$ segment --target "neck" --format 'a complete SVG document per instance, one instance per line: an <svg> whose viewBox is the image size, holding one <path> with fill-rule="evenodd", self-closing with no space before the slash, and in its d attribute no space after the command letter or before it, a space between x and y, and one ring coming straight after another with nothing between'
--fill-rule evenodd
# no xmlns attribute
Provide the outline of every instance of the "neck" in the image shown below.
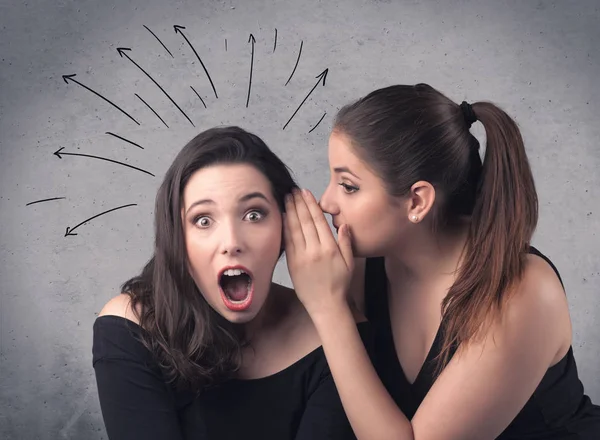
<svg viewBox="0 0 600 440"><path fill-rule="evenodd" d="M276 314L272 313L277 306L277 292L274 292L276 285L271 283L270 291L261 309L255 317L250 321L240 326L243 336L246 341L250 341L256 338L267 328L273 324L273 319Z"/></svg>
<svg viewBox="0 0 600 440"><path fill-rule="evenodd" d="M411 232L409 239L392 247L390 251L385 255L386 263L386 271L391 284L393 285L400 282L405 283L428 284L434 282L441 277L454 276L459 266L466 242L468 230L468 225L462 225L451 231L434 234L426 223L415 225L415 230Z"/></svg>

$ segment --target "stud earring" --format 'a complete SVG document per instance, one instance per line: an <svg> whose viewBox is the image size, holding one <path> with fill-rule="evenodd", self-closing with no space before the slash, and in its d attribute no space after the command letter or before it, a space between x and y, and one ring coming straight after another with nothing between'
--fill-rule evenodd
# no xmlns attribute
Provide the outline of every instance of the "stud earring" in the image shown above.
<svg viewBox="0 0 600 440"><path fill-rule="evenodd" d="M418 216L416 215L412 215L411 220L412 218L413 222L417 222L418 220Z"/></svg>

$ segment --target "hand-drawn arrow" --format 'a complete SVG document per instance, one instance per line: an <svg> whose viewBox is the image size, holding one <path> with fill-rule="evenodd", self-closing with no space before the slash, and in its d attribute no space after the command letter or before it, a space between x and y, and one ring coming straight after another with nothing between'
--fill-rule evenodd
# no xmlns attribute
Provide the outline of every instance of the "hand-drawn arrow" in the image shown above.
<svg viewBox="0 0 600 440"><path fill-rule="evenodd" d="M248 93L247 98L246 107L248 107L250 96L252 81L254 53L255 45L256 41L255 38L252 33L251 33L247 42L252 44L251 54L250 73L249 80Z"/></svg>
<svg viewBox="0 0 600 440"><path fill-rule="evenodd" d="M68 227L66 227L66 231L64 237L71 236L75 236L79 234L77 234L72 232L80 226L98 217L113 211L127 207L131 206L135 206L138 204L127 204L129 205L125 205L115 208L111 209L96 215L85 220L72 228Z"/></svg>
<svg viewBox="0 0 600 440"><path fill-rule="evenodd" d="M186 118L194 127L195 125L187 115L171 97L156 81L153 77L149 74L130 57L125 51L131 51L131 48L120 47L116 49L121 57L125 56L128 59L146 75L165 95L177 108Z"/></svg>
<svg viewBox="0 0 600 440"><path fill-rule="evenodd" d="M300 104L296 110L289 119L284 126L283 129L284 130L290 122L300 109L304 103L310 96L322 80L323 86L325 86L327 74L328 74L328 68L327 68L316 77L318 80L317 82L310 91L304 99Z"/></svg>
<svg viewBox="0 0 600 440"><path fill-rule="evenodd" d="M325 112L315 125L310 129L308 133L310 133L315 130L322 121L326 115L327 113Z"/></svg>
<svg viewBox="0 0 600 440"><path fill-rule="evenodd" d="M79 85L107 102L116 108L132 120L138 125L141 124L134 118L118 106L97 92L74 79L77 74L71 74L69 75L62 75L63 80L68 84L68 80L69 80Z"/></svg>
<svg viewBox="0 0 600 440"><path fill-rule="evenodd" d="M205 73L207 76L209 80L216 98L218 99L218 97L215 86L209 73L207 69L202 60L193 46L186 36L182 31L182 29L187 29L183 26L177 25L172 26L174 27L175 32L181 34L192 50L198 59L203 68Z"/></svg>
<svg viewBox="0 0 600 440"><path fill-rule="evenodd" d="M190 85L190 87L194 92L196 95L200 100L204 106L206 109L207 107L204 101L200 95L193 86Z"/></svg>
<svg viewBox="0 0 600 440"><path fill-rule="evenodd" d="M303 41L301 41L300 47L296 63L290 76L285 84L286 87L288 83L289 83L293 76L298 66L298 65L302 51L303 45Z"/></svg>
<svg viewBox="0 0 600 440"><path fill-rule="evenodd" d="M51 198L39 200L27 203L26 206L27 206L39 203L56 200L65 199L67 198L65 197L53 197L55 198Z"/></svg>
<svg viewBox="0 0 600 440"><path fill-rule="evenodd" d="M76 156L87 157L106 161L114 163L128 167L142 172L150 175L154 177L154 174L151 173L140 168L135 167L131 165L106 158L97 156L77 153L61 152L65 148L61 146L61 148L52 154L56 155L60 160L64 156L68 155L71 156Z"/></svg>
<svg viewBox="0 0 600 440"><path fill-rule="evenodd" d="M145 104L159 119L168 129L169 127L159 114L142 98L136 93L135 92L135 96Z"/></svg>
<svg viewBox="0 0 600 440"><path fill-rule="evenodd" d="M145 149L142 146L134 142L123 137L118 135L111 132L106 132L107 135L110 135L123 141L133 145L141 149Z"/></svg>
<svg viewBox="0 0 600 440"><path fill-rule="evenodd" d="M169 54L173 59L174 57L173 55L165 45L153 31L145 25L143 25L159 42L163 47Z"/></svg>

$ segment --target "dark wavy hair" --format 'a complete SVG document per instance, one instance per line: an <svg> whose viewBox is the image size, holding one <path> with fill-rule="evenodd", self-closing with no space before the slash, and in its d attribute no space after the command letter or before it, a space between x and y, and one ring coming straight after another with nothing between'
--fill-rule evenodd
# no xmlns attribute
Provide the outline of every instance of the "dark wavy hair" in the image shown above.
<svg viewBox="0 0 600 440"><path fill-rule="evenodd" d="M281 212L284 212L284 198L296 185L287 166L277 157L259 137L238 127L219 127L209 129L197 135L181 150L168 170L158 191L155 206L155 245L154 254L139 275L125 282L120 289L131 297L131 304L142 328L142 342L156 356L168 382L200 392L205 388L230 378L240 365L241 352L244 342L239 329L213 310L205 300L188 271L188 260L181 216L184 190L188 181L195 172L205 167L218 164L247 164L255 167L269 180L273 194Z"/></svg>

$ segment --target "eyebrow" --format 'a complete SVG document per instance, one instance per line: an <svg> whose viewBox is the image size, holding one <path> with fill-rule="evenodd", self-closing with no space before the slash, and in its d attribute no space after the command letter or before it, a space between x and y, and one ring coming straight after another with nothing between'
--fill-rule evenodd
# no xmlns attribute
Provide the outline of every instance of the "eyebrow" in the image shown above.
<svg viewBox="0 0 600 440"><path fill-rule="evenodd" d="M268 198L262 193L260 192L253 192L245 195L239 198L238 202L246 202L255 198L264 199L268 204L269 202ZM194 207L200 205L204 205L215 204L214 200L210 199L202 199L192 203L188 209L187 209L186 213L190 211Z"/></svg>
<svg viewBox="0 0 600 440"><path fill-rule="evenodd" d="M344 167L338 167L334 168L334 172L339 173L345 172L350 174L356 178L360 180L361 180L360 177L359 177L351 171L350 170L348 167L342 166Z"/></svg>

